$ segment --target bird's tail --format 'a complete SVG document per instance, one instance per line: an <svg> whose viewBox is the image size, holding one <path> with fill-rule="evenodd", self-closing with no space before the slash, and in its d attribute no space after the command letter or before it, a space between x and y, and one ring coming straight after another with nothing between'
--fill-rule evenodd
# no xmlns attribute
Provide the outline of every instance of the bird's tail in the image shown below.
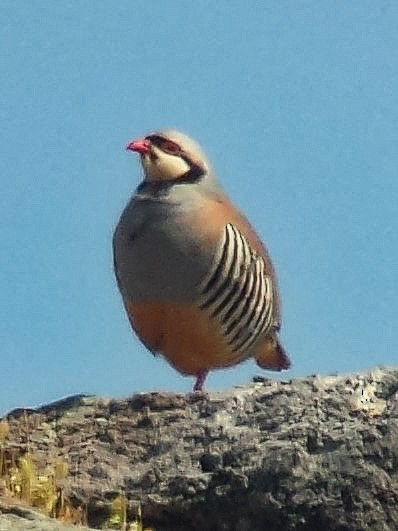
<svg viewBox="0 0 398 531"><path fill-rule="evenodd" d="M254 358L256 361L257 365L263 369L270 370L279 371L287 369L290 367L291 363L287 353L281 344L279 338L275 335L267 337L256 352Z"/></svg>

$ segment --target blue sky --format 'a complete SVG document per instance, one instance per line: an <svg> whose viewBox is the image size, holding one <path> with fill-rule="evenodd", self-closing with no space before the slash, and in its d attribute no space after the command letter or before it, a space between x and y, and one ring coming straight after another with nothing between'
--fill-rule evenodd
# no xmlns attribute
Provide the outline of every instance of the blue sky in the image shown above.
<svg viewBox="0 0 398 531"><path fill-rule="evenodd" d="M141 177L137 158L123 150L128 140L159 127L176 127L192 135L205 147L229 195L249 217L269 246L279 274L284 309L283 338L294 365L285 378L308 374L355 371L380 364L397 365L398 359L398 177L398 3L393 1L258 1L184 1L152 2L120 0L28 1L2 0L0 7L1 82L0 87L1 190L0 261L0 411L46 402L68 394L83 392L116 397L147 390L189 391L194 383L148 353L131 333L112 274L111 236L121 210ZM211 374L206 388L219 389L245 382L260 371L251 361L232 369Z"/></svg>

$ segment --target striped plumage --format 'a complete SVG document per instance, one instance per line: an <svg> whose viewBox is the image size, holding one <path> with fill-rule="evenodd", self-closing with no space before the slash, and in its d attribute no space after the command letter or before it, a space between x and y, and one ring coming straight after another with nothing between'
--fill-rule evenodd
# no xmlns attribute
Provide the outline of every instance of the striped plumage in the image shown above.
<svg viewBox="0 0 398 531"><path fill-rule="evenodd" d="M247 351L260 335L271 331L273 322L272 308L273 304L272 282L270 277L264 274L265 267L264 260L254 251L250 247L246 240L235 226L229 223L225 227L212 267L201 283L202 296L199 307L209 312L210 317L217 320L222 333L233 352Z"/></svg>
<svg viewBox="0 0 398 531"><path fill-rule="evenodd" d="M174 367L182 373L196 376L195 390L201 389L208 370L234 365L252 355L260 367L272 370L288 369L290 362L277 336L280 326L280 304L275 273L269 254L246 219L231 203L219 185L205 155L199 146L187 136L174 131L165 131L155 133L129 144L128 148L139 153L144 171L144 178L122 214L113 239L115 272L126 310L132 326L142 341L152 352L163 354Z"/></svg>

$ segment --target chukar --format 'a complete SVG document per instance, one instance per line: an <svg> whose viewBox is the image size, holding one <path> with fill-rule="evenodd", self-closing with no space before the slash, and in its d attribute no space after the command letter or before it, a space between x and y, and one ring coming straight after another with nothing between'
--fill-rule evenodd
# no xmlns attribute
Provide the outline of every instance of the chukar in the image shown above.
<svg viewBox="0 0 398 531"><path fill-rule="evenodd" d="M247 220L230 201L218 182L206 156L197 143L187 136L177 131L168 130L149 134L144 138L130 142L126 148L139 154L144 172L144 177L122 213L113 238L114 265L117 281L132 328L151 352L161 354L182 374L196 376L195 390L201 390L209 370L232 366L252 356L261 368L278 371L289 368L290 361L277 336L281 325L279 296L274 268L267 250Z"/></svg>

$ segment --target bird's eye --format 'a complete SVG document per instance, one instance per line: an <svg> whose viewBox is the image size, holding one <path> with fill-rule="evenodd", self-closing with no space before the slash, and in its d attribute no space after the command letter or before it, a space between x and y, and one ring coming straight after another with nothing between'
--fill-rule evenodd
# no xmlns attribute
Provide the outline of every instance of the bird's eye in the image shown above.
<svg viewBox="0 0 398 531"><path fill-rule="evenodd" d="M171 154L175 154L179 153L180 149L178 145L171 141L167 140L162 143L161 148L166 152Z"/></svg>

